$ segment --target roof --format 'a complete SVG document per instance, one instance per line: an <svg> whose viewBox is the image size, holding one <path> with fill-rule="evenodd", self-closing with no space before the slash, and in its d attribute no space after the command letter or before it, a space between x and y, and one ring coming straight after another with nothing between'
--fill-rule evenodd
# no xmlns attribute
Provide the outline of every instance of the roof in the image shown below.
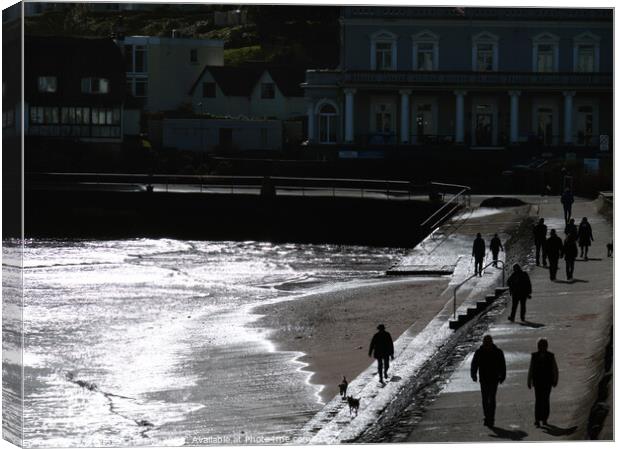
<svg viewBox="0 0 620 449"><path fill-rule="evenodd" d="M195 91L207 70L211 74L217 84L222 90L226 96L250 96L254 87L266 70L268 72L283 95L289 97L304 97L303 89L299 86L305 80L305 68L285 66L269 66L261 64L252 64L254 65L236 66L205 66L189 91L190 95Z"/></svg>
<svg viewBox="0 0 620 449"><path fill-rule="evenodd" d="M24 86L26 99L41 104L58 104L59 100L64 104L70 102L76 105L92 103L95 99L97 103L118 103L124 99L126 91L124 61L119 47L109 38L88 38L49 36L25 36L24 59L25 71ZM85 77L99 77L108 79L110 83L110 90L109 94L95 96L81 93L81 80ZM56 76L58 80L58 88L56 93L39 93L37 82L38 76Z"/></svg>

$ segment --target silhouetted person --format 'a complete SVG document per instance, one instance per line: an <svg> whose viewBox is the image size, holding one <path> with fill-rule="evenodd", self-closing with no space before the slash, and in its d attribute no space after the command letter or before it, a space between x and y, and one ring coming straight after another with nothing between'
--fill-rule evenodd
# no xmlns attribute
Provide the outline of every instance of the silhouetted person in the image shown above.
<svg viewBox="0 0 620 449"><path fill-rule="evenodd" d="M577 236L578 242L581 252L581 257L588 261L588 250L593 240L593 237L591 225L588 222L586 217L583 218L578 228Z"/></svg>
<svg viewBox="0 0 620 449"><path fill-rule="evenodd" d="M394 359L394 350L393 341L390 334L385 330L385 325L381 324L377 326L378 332L373 337L370 344L369 353L369 357L373 356L378 362L378 371L380 380L383 384L383 378L388 378L389 359Z"/></svg>
<svg viewBox="0 0 620 449"><path fill-rule="evenodd" d="M496 396L498 384L502 384L506 377L506 366L503 351L494 344L491 335L485 335L481 347L475 351L470 370L472 380L476 382L478 376L481 388L482 401L484 416L484 425L490 427L494 427L494 421L496 405Z"/></svg>
<svg viewBox="0 0 620 449"><path fill-rule="evenodd" d="M573 233L576 234L577 234L577 227L573 218L572 217L566 225L564 232L566 236L567 236Z"/></svg>
<svg viewBox="0 0 620 449"><path fill-rule="evenodd" d="M545 240L546 242L547 227L544 223L544 218L540 218L538 223L533 228L534 241L535 245L536 263L537 266L540 265L540 254L542 249L542 256L543 266L547 266L547 260L545 251L544 246Z"/></svg>
<svg viewBox="0 0 620 449"><path fill-rule="evenodd" d="M550 237L546 241L545 248L549 263L549 272L550 280L555 280L557 273L558 269L559 259L563 254L563 243L561 239L557 236L556 232L553 228L550 232Z"/></svg>
<svg viewBox="0 0 620 449"><path fill-rule="evenodd" d="M548 343L545 338L538 339L538 351L532 354L528 374L527 384L529 389L534 385L535 393L535 426L539 428L541 420L543 425L547 425L547 421L550 413L550 395L552 387L557 387L559 374L557 364L553 353L547 351Z"/></svg>
<svg viewBox="0 0 620 449"><path fill-rule="evenodd" d="M568 281L573 279L575 260L577 258L578 250L576 240L576 233L571 233L565 238L563 246L563 253L566 265L566 275Z"/></svg>
<svg viewBox="0 0 620 449"><path fill-rule="evenodd" d="M510 321L514 321L517 309L520 303L520 315L521 321L525 321L526 307L526 302L528 298L531 298L532 289L530 280L528 274L522 270L519 264L515 264L513 267L513 272L508 279L507 282L512 298L512 309L509 318Z"/></svg>
<svg viewBox="0 0 620 449"><path fill-rule="evenodd" d="M612 257L613 255L613 242L609 242L611 243L607 243L606 247L607 249L607 257Z"/></svg>
<svg viewBox="0 0 620 449"><path fill-rule="evenodd" d="M495 234L493 238L491 239L490 243L489 248L492 254L493 260L493 266L497 268L498 255L500 250L504 251L503 245L502 244L498 236L498 234Z"/></svg>
<svg viewBox="0 0 620 449"><path fill-rule="evenodd" d="M345 376L343 376L343 378L341 382L338 386L339 386L339 392L340 394L342 399L345 399L347 395L348 382Z"/></svg>
<svg viewBox="0 0 620 449"><path fill-rule="evenodd" d="M477 233L476 238L473 243L472 254L474 258L475 266L475 275L482 276L482 270L485 253L486 244L480 233Z"/></svg>
<svg viewBox="0 0 620 449"><path fill-rule="evenodd" d="M572 205L574 201L574 197L570 189L571 188L566 187L561 197L561 202L563 206L565 223L568 223L572 215Z"/></svg>

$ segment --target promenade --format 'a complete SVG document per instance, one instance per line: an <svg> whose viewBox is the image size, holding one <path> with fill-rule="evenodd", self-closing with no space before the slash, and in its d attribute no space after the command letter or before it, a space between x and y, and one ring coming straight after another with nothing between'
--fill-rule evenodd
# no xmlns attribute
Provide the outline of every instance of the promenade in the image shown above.
<svg viewBox="0 0 620 449"><path fill-rule="evenodd" d="M498 389L495 428L484 427L479 384L470 379L470 367L473 351L467 355L452 374L435 401L431 403L405 440L410 442L541 441L570 439L578 440L587 438L587 422L591 407L596 400L598 387L603 371L603 361L613 319L613 259L607 257L606 244L613 239L612 225L597 210L597 201L577 199L572 209L577 225L585 215L591 224L595 241L590 249L590 260L577 259L573 282L567 282L562 259L556 282L549 281L548 269L535 266L532 253L527 267L533 286L532 298L527 302L526 323L508 321L510 298L503 312L497 316L486 333L491 334L496 345L504 351L507 365L507 379ZM548 338L549 350L555 353L559 369L559 384L551 393L551 413L548 427L536 428L534 424L534 391L527 388L527 374L531 352L535 352L537 340L542 337ZM562 238L564 225L561 205L557 197L546 197L531 208L531 215L544 218L549 229L555 229ZM613 418L610 412L600 438L612 439Z"/></svg>

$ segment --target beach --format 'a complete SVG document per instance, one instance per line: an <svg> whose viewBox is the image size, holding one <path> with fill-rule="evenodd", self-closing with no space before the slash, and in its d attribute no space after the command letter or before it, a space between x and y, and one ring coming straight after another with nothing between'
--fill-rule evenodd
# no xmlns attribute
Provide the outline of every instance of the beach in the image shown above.
<svg viewBox="0 0 620 449"><path fill-rule="evenodd" d="M328 402L338 391L338 386L344 374L350 382L374 360L368 357L369 344L378 324L383 323L395 342L409 327L414 334L423 329L445 304L446 299L441 294L448 286L449 276L381 280L364 285L334 290L328 293L313 294L291 300L256 307L253 312L263 316L252 325L271 330L269 337L278 350L305 353L297 360L307 364L306 370L312 373L310 383L325 386L320 393L323 402Z"/></svg>

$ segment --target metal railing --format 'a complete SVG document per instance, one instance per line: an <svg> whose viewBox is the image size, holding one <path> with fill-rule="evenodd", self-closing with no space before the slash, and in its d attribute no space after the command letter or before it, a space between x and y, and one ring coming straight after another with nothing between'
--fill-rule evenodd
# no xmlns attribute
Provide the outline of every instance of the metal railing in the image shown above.
<svg viewBox="0 0 620 449"><path fill-rule="evenodd" d="M430 231L432 230L440 224L462 206L468 206L470 203L470 195L469 193L471 189L469 186L434 182L430 182L431 190L434 186L441 187L450 187L459 189L456 193L435 212L420 224L421 229L426 229Z"/></svg>
<svg viewBox="0 0 620 449"><path fill-rule="evenodd" d="M473 278L478 276L477 274L473 274L467 278L455 287L453 291L453 316L456 320L456 306L457 292L460 287ZM501 263L502 267L502 288L505 284L505 264L503 260L498 260L489 263L482 268L483 271L490 266L496 263Z"/></svg>

